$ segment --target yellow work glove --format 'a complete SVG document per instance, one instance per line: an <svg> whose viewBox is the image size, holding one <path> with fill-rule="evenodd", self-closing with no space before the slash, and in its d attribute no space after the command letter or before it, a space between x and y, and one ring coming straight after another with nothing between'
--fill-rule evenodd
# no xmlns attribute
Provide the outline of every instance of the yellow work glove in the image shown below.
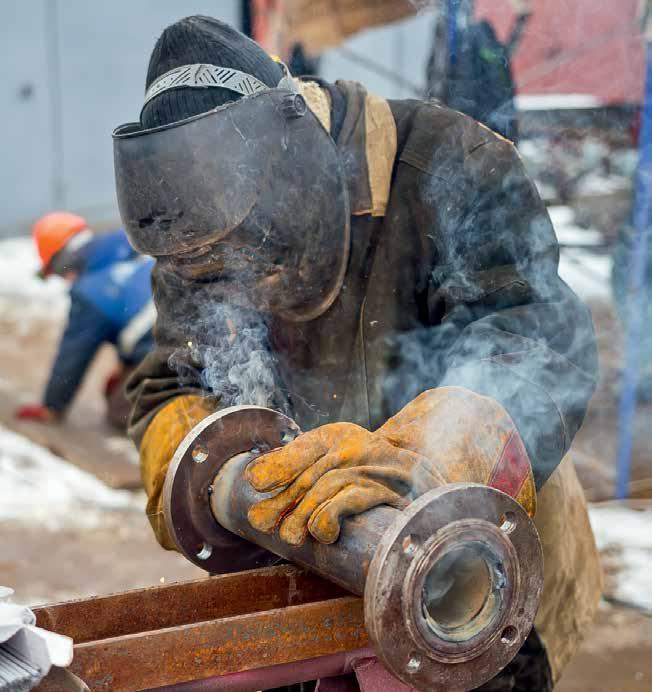
<svg viewBox="0 0 652 692"><path fill-rule="evenodd" d="M275 496L262 501L251 508L248 517L253 527L269 534L278 529L281 540L293 545L301 545L309 532L318 542L331 543L338 539L342 519L383 504L403 508L413 499L428 490L446 483L465 481L489 484L513 495L532 516L536 507L536 494L530 463L521 438L507 412L494 400L459 387L444 387L424 392L373 433L352 423L328 424L305 433L284 447L261 456L250 463L246 471L246 478L258 492L267 492L285 488Z"/></svg>

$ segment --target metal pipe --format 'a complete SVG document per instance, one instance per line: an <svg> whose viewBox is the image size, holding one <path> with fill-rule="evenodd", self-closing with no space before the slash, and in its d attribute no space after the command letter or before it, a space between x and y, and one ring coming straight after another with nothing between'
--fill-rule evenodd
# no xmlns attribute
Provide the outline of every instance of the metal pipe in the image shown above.
<svg viewBox="0 0 652 692"><path fill-rule="evenodd" d="M246 516L251 505L271 495L256 492L242 477L246 466L254 457L291 441L300 432L294 421L268 408L240 406L214 413L196 426L184 439L170 464L164 488L164 512L168 528L180 551L190 560L216 573L261 566L285 557L364 597L365 625L378 658L394 676L412 688L432 690L473 689L490 679L512 659L532 628L543 584L541 548L534 525L521 506L505 493L476 483L454 484L431 490L401 511L381 506L345 520L337 543L323 546L309 538L298 548L282 542L276 534L264 534L251 527Z"/></svg>
<svg viewBox="0 0 652 692"><path fill-rule="evenodd" d="M302 546L292 546L282 541L277 534L266 534L253 529L247 520L248 508L270 495L256 492L252 486L242 480L246 466L256 456L251 453L242 453L227 461L215 477L210 498L210 507L220 526L263 548L296 564L303 566L340 585L358 596L363 594L370 564L383 535L401 513L397 510L388 506L379 507L345 521L339 539L335 544L325 545L308 538Z"/></svg>

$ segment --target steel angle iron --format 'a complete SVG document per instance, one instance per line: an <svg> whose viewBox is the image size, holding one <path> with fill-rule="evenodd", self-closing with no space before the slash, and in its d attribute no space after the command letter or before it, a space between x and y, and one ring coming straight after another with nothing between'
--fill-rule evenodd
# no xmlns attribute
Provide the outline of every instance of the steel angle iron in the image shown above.
<svg viewBox="0 0 652 692"><path fill-rule="evenodd" d="M364 597L365 627L378 657L392 674L411 687L424 690L470 690L491 679L509 663L531 631L544 583L542 551L535 525L522 507L506 493L479 484L457 483L434 489L415 500L404 510L381 506L345 520L337 543L324 545L310 539L296 548L251 527L246 517L250 506L275 493L257 493L243 477L247 464L259 455L292 441L301 432L293 420L269 408L239 405L213 413L193 428L180 445L168 470L164 488L164 512L167 526L181 554L210 573L226 573L272 565L286 558Z"/></svg>

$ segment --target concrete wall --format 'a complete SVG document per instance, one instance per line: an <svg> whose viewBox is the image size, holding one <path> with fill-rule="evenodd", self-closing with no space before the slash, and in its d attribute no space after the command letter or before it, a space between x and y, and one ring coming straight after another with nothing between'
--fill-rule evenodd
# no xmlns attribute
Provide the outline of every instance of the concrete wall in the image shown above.
<svg viewBox="0 0 652 692"><path fill-rule="evenodd" d="M195 13L209 14L239 25L241 3L237 0L113 0L106 2L90 2L86 0L17 0L0 5L0 106L3 128L0 174L1 205L0 236L27 232L35 217L55 208L70 208L85 215L93 223L117 223L114 189L111 132L118 124L137 119L142 100L147 63L154 42L165 26L182 16Z"/></svg>
<svg viewBox="0 0 652 692"><path fill-rule="evenodd" d="M425 87L426 65L431 48L434 19L433 13L424 11L398 23L365 31L351 38L339 48L332 49L322 57L320 70L323 77L333 81L339 78L360 81L371 91L386 98L421 98Z"/></svg>
<svg viewBox="0 0 652 692"><path fill-rule="evenodd" d="M149 54L156 39L165 26L184 15L203 12L240 26L240 0L111 0L107 3L84 0L19 0L0 4L0 110L3 116L0 186L3 212L0 218L0 236L27 233L34 220L43 213L62 207L84 214L92 224L103 226L118 223L114 189L111 132L116 125L138 118ZM413 96L423 88L425 64L430 46L432 16L424 12L403 22L360 33L339 49L330 50L322 59L321 72L326 79L344 78L363 82L370 90L382 96L396 98Z"/></svg>

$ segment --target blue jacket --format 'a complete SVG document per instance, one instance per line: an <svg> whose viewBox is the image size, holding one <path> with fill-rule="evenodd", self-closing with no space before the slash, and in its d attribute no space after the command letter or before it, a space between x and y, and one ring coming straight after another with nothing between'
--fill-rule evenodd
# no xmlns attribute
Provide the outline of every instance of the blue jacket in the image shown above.
<svg viewBox="0 0 652 692"><path fill-rule="evenodd" d="M151 301L151 272L154 261L135 252L121 229L92 239L83 249L83 269L70 290L70 311L67 325L63 334L45 393L44 404L53 410L61 413L71 401L94 355L103 343L110 343L117 347L120 360L127 365L136 365L152 347L151 319L140 334L136 329L134 342L127 345L125 337L144 316L153 312Z"/></svg>

